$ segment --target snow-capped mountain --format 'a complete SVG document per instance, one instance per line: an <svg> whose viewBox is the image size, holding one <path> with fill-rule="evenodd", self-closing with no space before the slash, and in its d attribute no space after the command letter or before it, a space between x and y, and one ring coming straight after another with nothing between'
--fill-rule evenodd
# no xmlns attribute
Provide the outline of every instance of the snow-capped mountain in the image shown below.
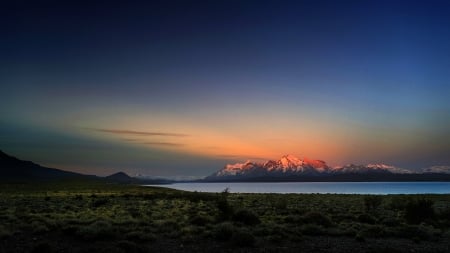
<svg viewBox="0 0 450 253"><path fill-rule="evenodd" d="M450 174L450 166L433 166L431 167L422 169L422 173L435 173L446 174Z"/></svg>
<svg viewBox="0 0 450 253"><path fill-rule="evenodd" d="M333 173L355 173L359 174L366 173L384 173L405 174L412 174L413 172L409 170L400 168L394 166L383 164L378 164L358 165L351 164L341 167L337 167L333 168Z"/></svg>
<svg viewBox="0 0 450 253"><path fill-rule="evenodd" d="M224 168L205 178L206 181L229 181L238 180L242 181L251 180L274 181L316 181L379 181L386 180L390 181L415 180L424 180L424 175L428 174L431 180L436 180L440 178L435 175L450 174L450 166L436 166L424 169L420 172L417 172L381 163L377 164L359 165L351 164L332 168L321 160L314 160L306 158L300 159L292 155L286 155L277 160L270 160L263 163L248 161L244 163L228 164Z"/></svg>
<svg viewBox="0 0 450 253"><path fill-rule="evenodd" d="M320 160L300 159L292 155L286 155L275 161L273 159L263 163L257 163L249 161L244 163L228 164L222 169L210 176L209 178L226 177L241 176L245 177L266 176L294 175L305 174L317 174L329 172L330 168L325 162Z"/></svg>

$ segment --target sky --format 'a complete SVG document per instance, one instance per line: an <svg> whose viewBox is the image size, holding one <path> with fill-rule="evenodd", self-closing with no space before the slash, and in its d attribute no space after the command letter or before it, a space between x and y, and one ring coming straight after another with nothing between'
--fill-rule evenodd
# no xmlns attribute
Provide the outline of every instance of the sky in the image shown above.
<svg viewBox="0 0 450 253"><path fill-rule="evenodd" d="M410 169L418 169L435 165L450 165L450 3L446 1L305 1L239 1L235 0L199 1L8 1L0 4L0 149L7 153L48 166L90 174L105 175L123 170L131 175L170 176L206 176L220 169L227 163L276 159L286 154L324 160L332 166L349 164L384 163Z"/></svg>

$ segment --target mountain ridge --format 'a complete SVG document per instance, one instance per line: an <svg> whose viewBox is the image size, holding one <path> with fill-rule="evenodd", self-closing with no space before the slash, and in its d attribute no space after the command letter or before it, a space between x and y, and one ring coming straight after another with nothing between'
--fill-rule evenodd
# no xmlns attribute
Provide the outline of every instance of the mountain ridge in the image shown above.
<svg viewBox="0 0 450 253"><path fill-rule="evenodd" d="M101 177L93 175L89 175L42 166L33 162L22 160L5 153L0 149L0 182L5 182L9 183L22 182L26 183L31 182L42 182L64 180L73 180L90 181L94 180L114 183L129 184L161 184L170 182L169 180L143 179L132 177L123 172L118 172L105 177Z"/></svg>
<svg viewBox="0 0 450 253"><path fill-rule="evenodd" d="M405 180L421 181L427 179L438 182L440 178L435 175L442 175L442 179L446 181L450 180L450 166L435 166L424 169L420 172L416 172L409 170L381 163L362 165L349 164L344 166L332 167L328 166L325 161L306 158L300 159L292 155L285 155L277 160L271 160L261 163L248 161L244 163L229 164L225 165L222 169L205 178L204 181L282 181L334 181L338 180L351 181L362 181Z"/></svg>
<svg viewBox="0 0 450 253"><path fill-rule="evenodd" d="M6 180L23 180L27 179L44 180L63 179L70 178L80 178L87 177L91 178L94 176L80 174L78 173L42 166L33 162L21 160L15 157L9 155L0 150L0 167L1 179Z"/></svg>

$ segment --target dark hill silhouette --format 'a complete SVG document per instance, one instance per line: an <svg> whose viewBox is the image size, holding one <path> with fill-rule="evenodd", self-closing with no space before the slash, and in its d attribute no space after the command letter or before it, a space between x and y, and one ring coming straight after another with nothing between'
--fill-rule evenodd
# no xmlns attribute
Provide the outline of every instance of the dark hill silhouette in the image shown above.
<svg viewBox="0 0 450 253"><path fill-rule="evenodd" d="M16 158L5 153L0 150L0 180L28 180L32 179L37 180L52 180L57 179L80 178L87 177L91 178L93 176L89 176L77 173L51 168L41 166L30 161L24 161Z"/></svg>
<svg viewBox="0 0 450 253"><path fill-rule="evenodd" d="M131 177L125 173L123 172L119 172L115 173L104 178L110 181L116 182L127 183L132 183L139 182L139 179Z"/></svg>
<svg viewBox="0 0 450 253"><path fill-rule="evenodd" d="M52 181L66 179L70 180L75 179L82 182L85 181L105 181L115 183L138 184L166 184L172 182L171 180L161 179L143 179L131 177L123 172L119 172L106 177L99 177L91 175L87 175L58 169L45 167L35 163L18 159L5 153L0 150L0 182L19 182Z"/></svg>

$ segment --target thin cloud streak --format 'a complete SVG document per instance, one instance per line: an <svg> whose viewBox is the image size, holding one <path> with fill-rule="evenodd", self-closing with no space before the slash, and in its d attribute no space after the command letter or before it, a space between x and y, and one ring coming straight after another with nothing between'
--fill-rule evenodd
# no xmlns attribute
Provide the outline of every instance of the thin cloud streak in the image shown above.
<svg viewBox="0 0 450 253"><path fill-rule="evenodd" d="M142 142L142 144L153 145L171 146L183 146L183 144L179 143L163 142Z"/></svg>
<svg viewBox="0 0 450 253"><path fill-rule="evenodd" d="M178 133L162 132L154 132L138 131L123 129L112 129L92 128L86 128L93 131L108 133L122 135L132 135L151 136L159 136L178 137L186 137L190 136L190 135Z"/></svg>

